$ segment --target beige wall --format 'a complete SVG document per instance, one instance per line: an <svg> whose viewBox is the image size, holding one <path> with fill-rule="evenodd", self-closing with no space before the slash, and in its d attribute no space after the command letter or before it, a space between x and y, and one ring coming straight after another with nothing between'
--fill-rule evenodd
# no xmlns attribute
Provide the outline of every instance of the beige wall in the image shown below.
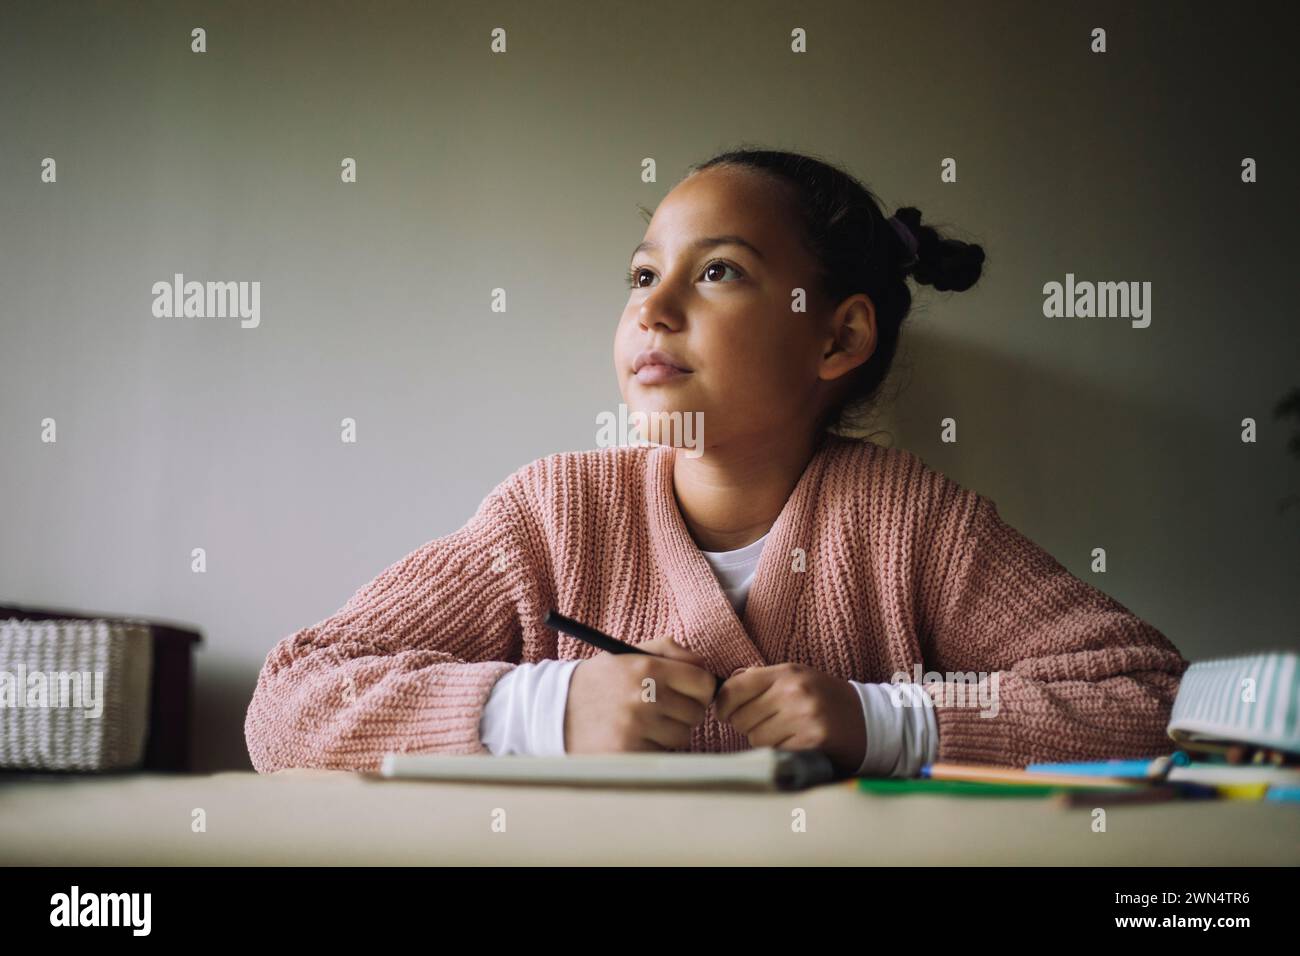
<svg viewBox="0 0 1300 956"><path fill-rule="evenodd" d="M1295 104L1277 93L1291 35L1210 4L1071 4L662 3L328 4L6 4L0 14L0 600L180 619L202 628L197 714L200 767L246 766L241 720L261 661L276 640L335 611L359 586L421 543L459 527L494 483L536 456L595 445L595 416L620 401L610 356L628 256L645 229L635 205L654 206L689 163L743 141L812 152L846 165L894 208L910 203L986 245L990 267L976 291L949 297L923 291L905 330L897 381L906 385L887 422L896 442L996 501L1007 520L1158 627L1191 658L1297 644L1300 513L1278 515L1275 503L1300 484L1272 406L1299 381L1300 335L1293 307ZM1043 317L1041 286L1070 272L1080 279L1152 282L1152 323ZM179 272L198 279L261 281L261 321L154 318L152 284ZM1111 52L1090 54L1088 32L1106 26ZM1260 182L1240 183L1241 157L1258 159ZM938 421L957 418L959 443L940 443ZM339 161L356 157L360 181L340 184ZM958 183L939 182L939 160L957 158ZM1106 547L1109 573L1092 575L1088 553ZM1259 443L1241 444L1239 422L1258 419ZM508 53L489 53L489 31L507 29ZM508 313L489 311L490 289L508 289ZM192 27L207 28L207 54L189 52ZM789 52L792 28L807 29L809 53ZM357 419L358 443L339 442L341 418ZM640 161L655 157L660 181L640 183ZM58 183L39 181L44 157L57 159ZM206 548L207 573L190 572L192 548ZM39 440L44 417L57 420L57 444Z"/></svg>

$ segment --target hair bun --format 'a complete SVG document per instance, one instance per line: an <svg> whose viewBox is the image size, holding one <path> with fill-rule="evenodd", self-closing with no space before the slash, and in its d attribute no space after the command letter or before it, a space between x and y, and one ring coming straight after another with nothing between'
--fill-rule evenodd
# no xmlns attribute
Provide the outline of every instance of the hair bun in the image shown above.
<svg viewBox="0 0 1300 956"><path fill-rule="evenodd" d="M895 218L906 226L916 241L916 258L912 264L904 269L905 274L909 272L918 283L932 286L939 291L964 291L974 285L980 277L985 256L984 250L979 245L941 236L934 228L923 225L921 211L913 207L902 207L895 214ZM905 249L901 261L906 262L909 249ZM899 244L906 244L901 236Z"/></svg>

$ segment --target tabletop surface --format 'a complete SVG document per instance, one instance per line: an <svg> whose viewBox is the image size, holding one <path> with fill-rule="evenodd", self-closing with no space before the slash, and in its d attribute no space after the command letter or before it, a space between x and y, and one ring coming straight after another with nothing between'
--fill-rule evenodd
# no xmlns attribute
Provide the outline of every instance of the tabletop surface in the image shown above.
<svg viewBox="0 0 1300 956"><path fill-rule="evenodd" d="M1300 865L1300 808L1293 804L1233 799L1106 807L1104 833L1095 830L1093 808L1064 808L1046 799L868 795L845 782L793 793L624 789L392 780L342 771L286 770L271 775L231 771L209 775L0 775L0 865L904 865Z"/></svg>

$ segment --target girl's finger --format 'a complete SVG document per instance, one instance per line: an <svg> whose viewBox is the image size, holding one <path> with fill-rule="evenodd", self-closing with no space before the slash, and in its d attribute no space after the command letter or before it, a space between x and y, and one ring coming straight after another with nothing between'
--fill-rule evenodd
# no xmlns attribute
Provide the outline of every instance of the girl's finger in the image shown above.
<svg viewBox="0 0 1300 956"><path fill-rule="evenodd" d="M749 735L764 721L775 715L779 710L779 704L774 695L769 693L770 685L755 697L734 710L728 718L718 718L732 726L742 734Z"/></svg>

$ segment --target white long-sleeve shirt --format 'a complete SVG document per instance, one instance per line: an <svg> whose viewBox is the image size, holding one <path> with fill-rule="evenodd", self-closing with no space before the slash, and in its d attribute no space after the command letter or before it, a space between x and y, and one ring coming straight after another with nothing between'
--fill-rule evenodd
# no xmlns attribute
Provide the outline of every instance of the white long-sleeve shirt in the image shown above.
<svg viewBox="0 0 1300 956"><path fill-rule="evenodd" d="M565 754L564 725L569 684L578 660L546 660L518 665L494 684L480 723L480 739L493 755L508 754L559 755ZM860 697L868 745L857 775L914 777L923 764L935 762L937 751L937 726L930 699L918 684L863 683L849 681ZM738 615L742 614L767 534L748 546L728 552L702 552Z"/></svg>

